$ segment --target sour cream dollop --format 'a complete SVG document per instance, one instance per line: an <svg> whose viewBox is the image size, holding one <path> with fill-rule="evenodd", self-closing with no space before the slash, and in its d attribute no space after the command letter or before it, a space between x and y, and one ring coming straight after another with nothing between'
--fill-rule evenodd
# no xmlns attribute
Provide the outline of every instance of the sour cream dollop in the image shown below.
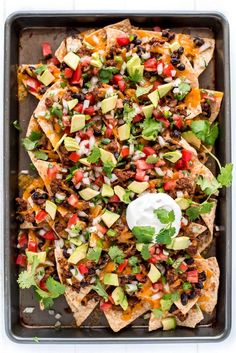
<svg viewBox="0 0 236 353"><path fill-rule="evenodd" d="M178 235L181 225L181 221L182 215L181 210L179 206L172 197L164 193L146 193L136 199L129 204L126 211L126 218L128 226L131 230L136 226L150 226L155 228L156 234L158 234L162 229L166 227L166 224L161 223L157 216L153 212L159 208L164 208L168 211L174 210L175 219L171 226L177 229L173 237Z"/></svg>

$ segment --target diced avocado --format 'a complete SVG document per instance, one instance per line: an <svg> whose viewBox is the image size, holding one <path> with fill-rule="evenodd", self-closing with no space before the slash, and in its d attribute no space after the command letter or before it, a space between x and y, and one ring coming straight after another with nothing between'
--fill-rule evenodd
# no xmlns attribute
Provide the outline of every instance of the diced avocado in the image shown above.
<svg viewBox="0 0 236 353"><path fill-rule="evenodd" d="M166 247L169 249L178 250L182 250L188 248L190 244L190 239L188 237L184 236L180 237L173 238L171 244L167 245Z"/></svg>
<svg viewBox="0 0 236 353"><path fill-rule="evenodd" d="M128 307L128 302L124 292L122 288L121 287L117 287L112 293L111 295L114 301L115 305L120 305L125 311Z"/></svg>
<svg viewBox="0 0 236 353"><path fill-rule="evenodd" d="M180 265L184 262L185 258L186 257L180 257L176 259L172 265L172 266L174 269L178 269Z"/></svg>
<svg viewBox="0 0 236 353"><path fill-rule="evenodd" d="M160 98L164 97L173 87L173 84L171 83L165 83L167 84L159 85L157 89L159 94Z"/></svg>
<svg viewBox="0 0 236 353"><path fill-rule="evenodd" d="M147 275L148 277L151 281L153 283L157 282L161 276L161 272L159 271L155 265L151 264L150 267L150 269Z"/></svg>
<svg viewBox="0 0 236 353"><path fill-rule="evenodd" d="M167 152L163 154L163 158L164 158L173 163L176 163L181 157L182 159L182 153L180 151L176 150L177 151L173 151Z"/></svg>
<svg viewBox="0 0 236 353"><path fill-rule="evenodd" d="M172 304L173 303L171 299L161 299L160 302L161 307L162 311L168 311L170 308Z"/></svg>
<svg viewBox="0 0 236 353"><path fill-rule="evenodd" d="M152 104L145 106L142 107L142 110L146 118L150 118L152 115L152 113L154 109L154 105Z"/></svg>
<svg viewBox="0 0 236 353"><path fill-rule="evenodd" d="M66 101L69 111L70 110L72 110L78 103L78 99L76 98L68 101Z"/></svg>
<svg viewBox="0 0 236 353"><path fill-rule="evenodd" d="M112 153L101 148L100 149L101 154L100 158L103 163L110 162L112 162L115 166L117 163L117 161L113 154L114 153Z"/></svg>
<svg viewBox="0 0 236 353"><path fill-rule="evenodd" d="M180 46L179 42L176 41L174 42L173 43L169 45L169 48L171 52L178 50Z"/></svg>
<svg viewBox="0 0 236 353"><path fill-rule="evenodd" d="M118 275L114 273L105 273L104 276L104 284L106 285L119 286L119 284Z"/></svg>
<svg viewBox="0 0 236 353"><path fill-rule="evenodd" d="M156 90L152 92L148 95L148 97L154 106L156 108L158 104L159 99L160 99L159 95L158 90Z"/></svg>
<svg viewBox="0 0 236 353"><path fill-rule="evenodd" d="M147 182L141 182L133 181L130 185L129 183L128 189L134 192L134 193L141 194L143 192L149 187L149 183Z"/></svg>
<svg viewBox="0 0 236 353"><path fill-rule="evenodd" d="M131 75L132 67L139 65L141 65L141 61L140 57L136 54L134 54L131 59L127 62L127 71L129 74L130 75Z"/></svg>
<svg viewBox="0 0 236 353"><path fill-rule="evenodd" d="M191 200L189 199L184 198L180 197L182 198L176 198L175 201L179 206L182 209L180 210L185 210L190 206L191 202Z"/></svg>
<svg viewBox="0 0 236 353"><path fill-rule="evenodd" d="M70 132L72 133L80 130L84 128L85 124L85 115L83 114L75 114L77 115L73 115L71 121L71 125Z"/></svg>
<svg viewBox="0 0 236 353"><path fill-rule="evenodd" d="M47 68L39 78L40 81L46 86L47 86L52 83L55 79L55 78L51 72L50 72Z"/></svg>
<svg viewBox="0 0 236 353"><path fill-rule="evenodd" d="M123 200L123 197L125 194L126 193L124 188L118 185L117 185L114 187L114 191L117 196L118 196L121 201Z"/></svg>
<svg viewBox="0 0 236 353"><path fill-rule="evenodd" d="M77 141L73 138L69 137L65 137L64 140L64 145L67 151L75 151L79 150L79 145Z"/></svg>
<svg viewBox="0 0 236 353"><path fill-rule="evenodd" d="M129 139L130 135L130 124L125 124L121 126L118 129L118 133L120 141L123 141Z"/></svg>
<svg viewBox="0 0 236 353"><path fill-rule="evenodd" d="M26 254L27 258L29 264L32 264L34 259L34 257L38 257L37 258L39 261L39 263L45 263L46 259L46 251L37 252L33 252L26 250Z"/></svg>
<svg viewBox="0 0 236 353"><path fill-rule="evenodd" d="M136 243L136 249L141 252L143 247L144 243Z"/></svg>
<svg viewBox="0 0 236 353"><path fill-rule="evenodd" d="M196 148L199 149L201 145L201 140L191 131L187 131L182 133L182 136L185 140Z"/></svg>
<svg viewBox="0 0 236 353"><path fill-rule="evenodd" d="M69 239L70 243L71 243L77 246L80 246L82 243L81 239L79 238L81 237L72 237Z"/></svg>
<svg viewBox="0 0 236 353"><path fill-rule="evenodd" d="M56 144L54 148L54 151L57 151L60 146L64 140L67 135L68 134L64 134Z"/></svg>
<svg viewBox="0 0 236 353"><path fill-rule="evenodd" d="M136 76L140 78L140 79L136 81L141 81L142 77L143 79L144 65L134 65L129 68L129 74L131 77Z"/></svg>
<svg viewBox="0 0 236 353"><path fill-rule="evenodd" d="M107 236L111 237L115 237L117 234L117 232L115 230L111 229L109 229L106 233Z"/></svg>
<svg viewBox="0 0 236 353"><path fill-rule="evenodd" d="M99 54L98 52L94 52L92 55L92 60L91 58L90 65L91 65L98 68L101 68L103 64L102 63L101 58L100 60Z"/></svg>
<svg viewBox="0 0 236 353"><path fill-rule="evenodd" d="M164 319L160 322L162 322L163 330L171 330L176 328L176 321L175 317L169 317Z"/></svg>
<svg viewBox="0 0 236 353"><path fill-rule="evenodd" d="M107 210L102 214L102 216L101 217L103 221L109 229L120 217L120 215Z"/></svg>
<svg viewBox="0 0 236 353"><path fill-rule="evenodd" d="M88 158L82 158L78 160L80 161L79 162L84 165L86 166L90 166L92 164L86 159Z"/></svg>
<svg viewBox="0 0 236 353"><path fill-rule="evenodd" d="M111 186L107 185L108 184L103 184L101 194L103 197L110 197L114 195L114 192Z"/></svg>
<svg viewBox="0 0 236 353"><path fill-rule="evenodd" d="M50 216L54 221L55 218L57 209L57 205L49 200L46 200L45 210Z"/></svg>
<svg viewBox="0 0 236 353"><path fill-rule="evenodd" d="M105 114L110 111L114 109L116 106L117 101L118 97L119 96L115 95L104 99L101 103L102 114Z"/></svg>
<svg viewBox="0 0 236 353"><path fill-rule="evenodd" d="M72 52L67 53L63 60L68 66L74 70L76 70L77 67L79 63L80 59L80 57L71 51Z"/></svg>
<svg viewBox="0 0 236 353"><path fill-rule="evenodd" d="M80 196L86 201L87 201L97 196L100 192L92 189L90 188L86 188L82 190L79 193Z"/></svg>
<svg viewBox="0 0 236 353"><path fill-rule="evenodd" d="M69 262L73 264L76 264L81 260L85 258L86 256L88 245L89 244L83 244L79 246L78 246L71 255L68 259L68 263Z"/></svg>

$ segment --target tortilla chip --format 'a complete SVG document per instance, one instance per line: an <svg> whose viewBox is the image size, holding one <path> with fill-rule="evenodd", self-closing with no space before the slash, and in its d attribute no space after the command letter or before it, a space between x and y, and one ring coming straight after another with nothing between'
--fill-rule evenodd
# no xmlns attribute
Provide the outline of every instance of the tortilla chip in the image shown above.
<svg viewBox="0 0 236 353"><path fill-rule="evenodd" d="M184 100L185 105L186 103L187 109L187 119L192 119L199 115L202 111L201 104L201 97L200 90L197 88L193 88L187 95Z"/></svg>
<svg viewBox="0 0 236 353"><path fill-rule="evenodd" d="M209 119L209 122L213 123L217 117L219 113L223 96L224 95L223 92L210 90L205 89L201 89L201 95L206 94L210 96L214 97L215 101L213 103L212 101L210 102L211 110L211 115Z"/></svg>
<svg viewBox="0 0 236 353"><path fill-rule="evenodd" d="M205 42L202 46L198 48L198 51L196 55L194 56L193 61L193 65L194 71L197 77L205 70L213 56L215 47L215 40L213 39L207 38L203 38L204 42Z"/></svg>
<svg viewBox="0 0 236 353"><path fill-rule="evenodd" d="M114 332L117 332L128 325L140 316L142 315L149 310L150 310L150 304L146 302L142 302L142 306L137 309L132 311L128 320L123 318L123 313L125 312L121 309L122 310L117 310L111 309L107 311L103 311L109 324L111 328Z"/></svg>
<svg viewBox="0 0 236 353"><path fill-rule="evenodd" d="M119 36L124 35L126 35L125 32L122 31L117 29L112 28L108 28L106 29L106 33L107 41L106 50L108 50L114 45L115 45L117 41L116 40Z"/></svg>
<svg viewBox="0 0 236 353"><path fill-rule="evenodd" d="M207 278L205 282L204 283L204 287L201 291L201 295L198 300L198 304L203 312L210 313L213 311L217 303L219 283L220 270L219 267L217 260L215 257L211 257L207 259L202 259L196 260L197 264L198 264L198 268L200 271L204 271L206 272Z"/></svg>
<svg viewBox="0 0 236 353"><path fill-rule="evenodd" d="M176 77L180 77L179 78L183 77L189 80L190 84L192 88L198 88L199 86L199 84L197 76L190 62L186 56L182 54L181 59L181 64L182 62L185 66L185 70L182 71L176 70Z"/></svg>
<svg viewBox="0 0 236 353"><path fill-rule="evenodd" d="M210 212L211 213L201 214L201 217L205 223L209 230L212 235L213 235L214 223L216 210L217 202L216 200L210 200L210 202L213 202L213 206Z"/></svg>
<svg viewBox="0 0 236 353"><path fill-rule="evenodd" d="M162 328L162 318L156 318L152 312L149 320L149 331L153 331L158 329L161 328Z"/></svg>
<svg viewBox="0 0 236 353"><path fill-rule="evenodd" d="M193 298L195 299L189 299L187 305L182 305L181 301L180 299L174 302L174 303L177 307L184 315L188 313L193 306L197 303L198 299L198 297Z"/></svg>
<svg viewBox="0 0 236 353"><path fill-rule="evenodd" d="M204 318L203 314L201 310L198 306L199 305L196 305L192 308L191 308L187 315L187 317L184 321L180 321L177 316L176 318L176 322L178 326L188 327L191 328L195 328L197 324L203 320Z"/></svg>

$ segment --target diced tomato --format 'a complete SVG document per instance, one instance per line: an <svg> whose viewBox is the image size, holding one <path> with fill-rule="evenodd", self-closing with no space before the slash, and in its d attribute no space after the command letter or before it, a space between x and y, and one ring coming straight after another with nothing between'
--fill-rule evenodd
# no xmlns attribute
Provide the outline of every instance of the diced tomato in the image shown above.
<svg viewBox="0 0 236 353"><path fill-rule="evenodd" d="M155 254L156 248L157 247L153 246L149 248L149 252L151 255Z"/></svg>
<svg viewBox="0 0 236 353"><path fill-rule="evenodd" d="M171 63L169 64L167 64L169 65L165 67L164 65L163 74L165 76L172 77L172 73L171 72L176 69L174 67Z"/></svg>
<svg viewBox="0 0 236 353"><path fill-rule="evenodd" d="M107 228L106 227L101 225L102 224L98 224L96 225L97 231L98 231L102 233L102 234L106 234L107 230Z"/></svg>
<svg viewBox="0 0 236 353"><path fill-rule="evenodd" d="M125 259L123 263L122 263L118 266L117 271L119 273L123 272L123 271L126 267L128 263L128 259Z"/></svg>
<svg viewBox="0 0 236 353"><path fill-rule="evenodd" d="M103 311L107 311L111 309L112 305L110 302L101 302L100 305L100 309Z"/></svg>
<svg viewBox="0 0 236 353"><path fill-rule="evenodd" d="M187 264L184 262L182 262L179 267L179 270L185 272L188 268Z"/></svg>
<svg viewBox="0 0 236 353"><path fill-rule="evenodd" d="M146 146L145 146L142 151L144 153L148 156L151 155L156 154L156 152L153 148Z"/></svg>
<svg viewBox="0 0 236 353"><path fill-rule="evenodd" d="M85 67L90 65L91 59L91 57L89 56L85 56L83 57L82 57L80 61L81 65Z"/></svg>
<svg viewBox="0 0 236 353"><path fill-rule="evenodd" d="M138 274L135 275L135 276L138 281L140 281L144 278L144 274L142 273Z"/></svg>
<svg viewBox="0 0 236 353"><path fill-rule="evenodd" d="M153 287L156 291L160 291L163 290L163 284L161 283L155 283L152 285Z"/></svg>
<svg viewBox="0 0 236 353"><path fill-rule="evenodd" d="M42 236L42 237L48 240L54 240L58 238L56 237L54 231L52 230L48 231Z"/></svg>
<svg viewBox="0 0 236 353"><path fill-rule="evenodd" d="M18 237L18 244L19 248L22 248L27 245L28 239L27 240L27 235L25 233L21 233Z"/></svg>
<svg viewBox="0 0 236 353"><path fill-rule="evenodd" d="M85 97L86 100L89 100L90 104L93 105L94 105L95 101L95 98L93 93L90 92L86 94Z"/></svg>
<svg viewBox="0 0 236 353"><path fill-rule="evenodd" d="M159 121L164 125L165 128L168 128L170 126L170 122L165 118L164 117L160 117L155 119Z"/></svg>
<svg viewBox="0 0 236 353"><path fill-rule="evenodd" d="M80 155L76 152L72 152L69 156L68 158L72 161L76 163L80 159Z"/></svg>
<svg viewBox="0 0 236 353"><path fill-rule="evenodd" d="M161 28L159 26L155 26L154 28L153 26L153 31L157 32L161 32Z"/></svg>
<svg viewBox="0 0 236 353"><path fill-rule="evenodd" d="M28 251L34 252L38 252L37 251L38 246L36 241L29 241L28 246Z"/></svg>
<svg viewBox="0 0 236 353"><path fill-rule="evenodd" d="M198 283L198 272L197 270L193 270L191 271L187 271L187 281L191 283Z"/></svg>
<svg viewBox="0 0 236 353"><path fill-rule="evenodd" d="M55 165L50 167L47 169L47 175L51 180L55 178L58 172L58 168L59 170L58 166Z"/></svg>
<svg viewBox="0 0 236 353"><path fill-rule="evenodd" d="M90 115L91 116L95 114L95 110L93 106L89 106L89 107L84 109L84 113Z"/></svg>
<svg viewBox="0 0 236 353"><path fill-rule="evenodd" d="M164 187L163 185L165 191L167 191L174 190L176 186L176 181L172 180L173 181L168 181L164 183Z"/></svg>
<svg viewBox="0 0 236 353"><path fill-rule="evenodd" d="M113 135L113 129L109 127L106 127L105 133L105 137L107 138L111 138Z"/></svg>
<svg viewBox="0 0 236 353"><path fill-rule="evenodd" d="M135 123L140 122L143 118L144 117L140 114L138 114L133 118L133 122Z"/></svg>
<svg viewBox="0 0 236 353"><path fill-rule="evenodd" d="M16 263L18 265L24 267L26 266L26 259L27 259L25 254L20 254L17 256Z"/></svg>
<svg viewBox="0 0 236 353"><path fill-rule="evenodd" d="M156 163L156 165L155 163L156 167L160 167L165 165L166 163L163 159L159 159Z"/></svg>
<svg viewBox="0 0 236 353"><path fill-rule="evenodd" d="M52 55L52 51L51 46L48 42L44 42L43 44L42 42L42 51L44 58L47 58L51 56Z"/></svg>
<svg viewBox="0 0 236 353"><path fill-rule="evenodd" d="M188 169L188 162L185 163L182 158L178 160L175 164L175 168L178 170Z"/></svg>
<svg viewBox="0 0 236 353"><path fill-rule="evenodd" d="M79 219L77 215L78 214L74 214L70 217L67 227L68 225L68 229L69 228L74 225L79 221Z"/></svg>
<svg viewBox="0 0 236 353"><path fill-rule="evenodd" d="M125 46L129 44L130 42L130 40L128 36L124 35L120 35L120 36L116 38L116 40L118 44L118 45L123 46Z"/></svg>
<svg viewBox="0 0 236 353"><path fill-rule="evenodd" d="M82 76L81 64L78 64L78 65L75 71L74 72L70 82L71 84L76 85L80 83L80 80Z"/></svg>
<svg viewBox="0 0 236 353"><path fill-rule="evenodd" d="M144 67L146 71L153 72L157 70L157 62L156 58L151 58L147 60L144 63Z"/></svg>
<svg viewBox="0 0 236 353"><path fill-rule="evenodd" d="M173 118L175 126L179 129L181 129L183 125L183 120L181 116L175 115L174 114Z"/></svg>
<svg viewBox="0 0 236 353"><path fill-rule="evenodd" d="M50 57L47 61L47 64L50 64L51 63L56 66L60 64L60 62L55 56L51 58Z"/></svg>
<svg viewBox="0 0 236 353"><path fill-rule="evenodd" d="M124 80L120 80L118 83L119 90L122 92L124 92L126 88L126 82Z"/></svg>
<svg viewBox="0 0 236 353"><path fill-rule="evenodd" d="M35 219L35 220L37 224L45 220L48 214L47 213L45 210L41 210L36 214Z"/></svg>
<svg viewBox="0 0 236 353"><path fill-rule="evenodd" d="M188 162L192 159L193 153L194 152L184 149L182 151L182 158L184 162Z"/></svg>
<svg viewBox="0 0 236 353"><path fill-rule="evenodd" d="M104 177L101 175L99 176L98 176L94 182L94 184L100 187L101 187L104 181Z"/></svg>
<svg viewBox="0 0 236 353"><path fill-rule="evenodd" d="M78 269L82 275L85 274L89 273L88 272L88 269L86 265L84 263L80 263L78 266Z"/></svg>
<svg viewBox="0 0 236 353"><path fill-rule="evenodd" d="M162 253L152 255L151 258L148 259L148 262L153 263L157 263L159 261L166 261L168 257L161 252Z"/></svg>
<svg viewBox="0 0 236 353"><path fill-rule="evenodd" d="M84 177L84 175L82 171L78 170L76 170L73 175L73 178L77 184L78 183L81 182Z"/></svg>
<svg viewBox="0 0 236 353"><path fill-rule="evenodd" d="M40 289L44 291L48 291L48 289L46 285L46 281L44 277L39 283L39 285Z"/></svg>
<svg viewBox="0 0 236 353"><path fill-rule="evenodd" d="M69 196L68 200L67 200L70 205L74 207L76 207L79 201L78 197L75 195L73 194Z"/></svg>
<svg viewBox="0 0 236 353"><path fill-rule="evenodd" d="M113 304L115 304L114 300L111 295L107 296L109 297L109 301Z"/></svg>
<svg viewBox="0 0 236 353"><path fill-rule="evenodd" d="M109 198L109 202L114 203L119 203L120 201L120 199L117 195L113 195L113 196Z"/></svg>
<svg viewBox="0 0 236 353"><path fill-rule="evenodd" d="M150 164L145 161L140 159L141 160L137 160L135 164L136 164L137 169L144 170L152 169L153 168L153 164Z"/></svg>
<svg viewBox="0 0 236 353"><path fill-rule="evenodd" d="M64 76L66 79L70 79L73 75L73 70L71 68L67 67L68 68L65 68L64 72Z"/></svg>
<svg viewBox="0 0 236 353"><path fill-rule="evenodd" d="M146 174L145 170L143 170L137 169L136 172L135 176L135 180L140 181L145 181L145 178Z"/></svg>
<svg viewBox="0 0 236 353"><path fill-rule="evenodd" d="M116 74L113 76L113 80L115 84L119 84L117 83L123 79L122 75L118 74Z"/></svg>
<svg viewBox="0 0 236 353"><path fill-rule="evenodd" d="M41 89L42 85L38 80L31 77L29 77L28 79L27 77L26 84L28 88L29 86L30 91L35 92L37 92L39 89L40 87Z"/></svg>
<svg viewBox="0 0 236 353"><path fill-rule="evenodd" d="M83 103L79 103L72 109L77 112L82 113L83 109Z"/></svg>
<svg viewBox="0 0 236 353"><path fill-rule="evenodd" d="M152 89L153 91L157 89L159 85L160 87L161 83L162 82L156 81L153 83L153 88Z"/></svg>
<svg viewBox="0 0 236 353"><path fill-rule="evenodd" d="M123 146L121 151L121 155L123 158L128 156L129 154L129 147L127 146Z"/></svg>

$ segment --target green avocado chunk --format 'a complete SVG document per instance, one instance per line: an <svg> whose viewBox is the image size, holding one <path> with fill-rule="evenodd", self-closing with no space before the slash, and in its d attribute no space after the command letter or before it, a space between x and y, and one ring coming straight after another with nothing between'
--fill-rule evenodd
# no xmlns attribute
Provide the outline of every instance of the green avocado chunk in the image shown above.
<svg viewBox="0 0 236 353"><path fill-rule="evenodd" d="M171 330L176 328L176 321L175 317L169 317L164 319L160 322L162 322L163 330L168 331L166 330Z"/></svg>
<svg viewBox="0 0 236 353"><path fill-rule="evenodd" d="M159 271L155 265L151 264L150 267L150 269L147 275L148 277L151 281L153 283L157 282L161 276L161 272Z"/></svg>
<svg viewBox="0 0 236 353"><path fill-rule="evenodd" d="M88 245L89 244L83 244L79 246L78 246L71 255L68 259L68 262L73 264L77 264L80 260L84 259L86 256Z"/></svg>
<svg viewBox="0 0 236 353"><path fill-rule="evenodd" d="M173 151L167 152L163 154L163 158L164 158L173 163L176 163L181 157L182 159L182 153L180 151L176 150L177 151Z"/></svg>
<svg viewBox="0 0 236 353"><path fill-rule="evenodd" d="M171 244L167 245L166 247L169 249L178 250L182 250L188 248L190 244L190 240L189 237L183 236L181 237L179 237L173 238Z"/></svg>
<svg viewBox="0 0 236 353"><path fill-rule="evenodd" d="M114 273L105 273L104 276L104 284L106 285L119 286L119 284L118 275Z"/></svg>

